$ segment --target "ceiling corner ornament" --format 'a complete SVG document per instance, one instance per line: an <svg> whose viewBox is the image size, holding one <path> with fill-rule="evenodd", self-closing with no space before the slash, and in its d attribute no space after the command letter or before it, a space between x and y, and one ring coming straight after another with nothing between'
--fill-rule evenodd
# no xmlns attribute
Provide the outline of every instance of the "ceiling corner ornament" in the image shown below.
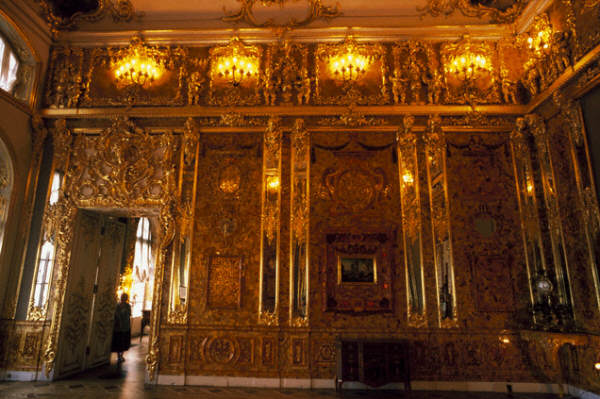
<svg viewBox="0 0 600 399"><path fill-rule="evenodd" d="M34 0L40 6L42 15L47 21L53 34L56 35L59 30L74 30L80 22L95 22L100 20L110 14L114 22L128 22L143 15L140 13L136 13L133 5L130 0L98 0L98 6L94 9L87 11L78 11L70 15L61 14L51 0Z"/></svg>
<svg viewBox="0 0 600 399"><path fill-rule="evenodd" d="M220 19L224 22L237 24L244 23L254 27L282 29L287 30L308 25L315 21L322 20L329 21L342 15L340 3L338 2L333 6L327 5L323 5L321 0L302 0L307 2L307 13L302 17L290 16L281 22L276 21L275 18L269 18L261 21L255 17L254 8L257 4L264 7L271 7L276 6L282 9L285 8L286 3L291 3L292 0L238 0L240 3L240 9L236 12L229 11L224 8L225 16ZM299 0L293 0L293 2L297 2Z"/></svg>
<svg viewBox="0 0 600 399"><path fill-rule="evenodd" d="M485 0L428 0L427 5L423 7L417 7L417 11L421 13L422 16L427 15L434 17L442 16L447 17L458 11L465 16L477 18L487 17L496 22L501 23L508 23L513 22L521 13L530 0L513 0L511 5L507 6L502 4L503 2L499 0L483 1Z"/></svg>

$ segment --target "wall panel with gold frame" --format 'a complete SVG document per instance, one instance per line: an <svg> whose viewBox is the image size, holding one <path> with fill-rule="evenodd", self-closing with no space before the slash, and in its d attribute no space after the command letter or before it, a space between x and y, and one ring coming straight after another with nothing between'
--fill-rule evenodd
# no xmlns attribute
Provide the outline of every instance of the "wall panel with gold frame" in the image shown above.
<svg viewBox="0 0 600 399"><path fill-rule="evenodd" d="M259 320L268 324L277 323L279 298L279 261L280 234L281 168L282 134L278 118L271 118L264 133L263 148L262 210L261 221L261 254L260 289Z"/></svg>
<svg viewBox="0 0 600 399"><path fill-rule="evenodd" d="M310 206L310 134L305 127L302 119L297 119L292 132L291 143L291 187L290 220L290 324L295 325L303 325L308 322L309 298L309 228Z"/></svg>
<svg viewBox="0 0 600 399"><path fill-rule="evenodd" d="M438 115L430 118L427 134L425 138L427 162L427 176L430 200L434 259L438 310L438 320L441 327L458 327L456 301L456 289L454 275L454 268L452 252L452 235L450 221L450 209L447 190L446 149L445 137L440 125L441 121Z"/></svg>
<svg viewBox="0 0 600 399"><path fill-rule="evenodd" d="M411 131L415 120L410 116L406 116L403 122L403 130L399 130L397 134L398 162L401 191L402 222L404 249L404 259L406 274L406 292L408 304L408 316L409 324L416 327L422 327L426 325L425 285L424 281L421 215L421 202L418 170L417 147L417 135Z"/></svg>

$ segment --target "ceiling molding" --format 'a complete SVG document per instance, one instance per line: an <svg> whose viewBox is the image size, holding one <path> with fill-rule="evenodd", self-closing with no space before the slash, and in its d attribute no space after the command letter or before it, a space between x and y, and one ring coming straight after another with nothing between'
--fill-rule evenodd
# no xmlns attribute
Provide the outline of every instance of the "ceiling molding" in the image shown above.
<svg viewBox="0 0 600 399"><path fill-rule="evenodd" d="M498 40L512 33L513 29L511 25L471 25L453 26L447 26L386 28L368 27L337 27L296 29L286 33L284 38L297 42L332 42L341 41L351 33L357 41L369 41L388 42L413 39L436 41L458 40L467 33L474 40ZM75 31L71 32L61 32L58 38L58 44L68 44L72 46L90 47L105 46L118 46L127 45L134 34L141 33L148 44L206 46L228 43L234 35L249 43L271 43L281 40L281 35L269 29L257 28L241 28L239 29L188 30L144 30L138 31L132 30L105 32Z"/></svg>
<svg viewBox="0 0 600 399"><path fill-rule="evenodd" d="M124 116L140 118L211 117L220 117L224 112L223 107L194 106L170 107L155 106L157 107L139 107L135 108L115 107L58 109L54 108L41 109L40 115L46 118L59 118L76 119L85 118L104 119L116 116ZM486 115L520 115L525 114L528 108L526 105L484 105L472 107L468 105L385 105L383 106L356 106L351 109L358 114L372 116L414 115L413 116L438 114L443 115L464 115L474 111ZM337 116L347 114L349 106L254 106L252 107L228 107L226 111L240 114L246 116L264 116L268 115L289 116Z"/></svg>
<svg viewBox="0 0 600 399"><path fill-rule="evenodd" d="M546 10L555 0L534 0L528 5L520 16L515 23L515 33L520 34L527 31L533 22L534 18L538 15L546 11Z"/></svg>

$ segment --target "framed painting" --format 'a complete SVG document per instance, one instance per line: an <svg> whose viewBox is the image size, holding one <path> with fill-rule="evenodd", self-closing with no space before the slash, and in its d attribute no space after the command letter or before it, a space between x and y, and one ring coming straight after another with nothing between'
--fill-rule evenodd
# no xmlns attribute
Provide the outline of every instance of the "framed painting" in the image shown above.
<svg viewBox="0 0 600 399"><path fill-rule="evenodd" d="M338 255L338 284L377 284L377 266L375 256L353 255Z"/></svg>

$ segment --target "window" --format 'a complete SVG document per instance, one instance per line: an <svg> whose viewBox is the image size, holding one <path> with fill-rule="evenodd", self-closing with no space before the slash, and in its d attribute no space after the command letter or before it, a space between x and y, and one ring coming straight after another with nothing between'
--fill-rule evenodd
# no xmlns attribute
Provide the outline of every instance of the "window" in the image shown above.
<svg viewBox="0 0 600 399"><path fill-rule="evenodd" d="M52 183L48 203L49 201L49 205L53 205L57 203L59 198L59 194L62 181L62 173L58 171L55 171L52 178Z"/></svg>
<svg viewBox="0 0 600 399"><path fill-rule="evenodd" d="M38 271L35 283L33 300L32 301L32 305L37 308L44 308L48 298L48 287L54 262L55 248L51 241L46 241L43 245L40 253L40 257L38 267Z"/></svg>
<svg viewBox="0 0 600 399"><path fill-rule="evenodd" d="M4 38L0 37L0 87L1 89L10 93L13 89L17 80L17 71L19 67L19 62L11 48L7 44Z"/></svg>
<svg viewBox="0 0 600 399"><path fill-rule="evenodd" d="M3 142L0 139L0 250L1 250L8 213L8 208L12 191L13 181L13 171L11 159Z"/></svg>
<svg viewBox="0 0 600 399"><path fill-rule="evenodd" d="M54 263L55 251L55 246L51 239L46 239L43 243L40 250L34 280L33 292L30 303L28 319L36 319L45 318L46 314L46 308L48 297L49 287ZM51 206L57 203L59 198L60 189L62 181L62 172L56 171L52 174L50 191L48 194L48 205Z"/></svg>
<svg viewBox="0 0 600 399"><path fill-rule="evenodd" d="M152 300L153 274L154 268L151 249L152 245L152 240L150 228L150 221L146 218L141 218L139 221L136 236L136 241L133 268L133 281L131 291L132 313L132 317L138 317L142 315L142 310L151 310Z"/></svg>

